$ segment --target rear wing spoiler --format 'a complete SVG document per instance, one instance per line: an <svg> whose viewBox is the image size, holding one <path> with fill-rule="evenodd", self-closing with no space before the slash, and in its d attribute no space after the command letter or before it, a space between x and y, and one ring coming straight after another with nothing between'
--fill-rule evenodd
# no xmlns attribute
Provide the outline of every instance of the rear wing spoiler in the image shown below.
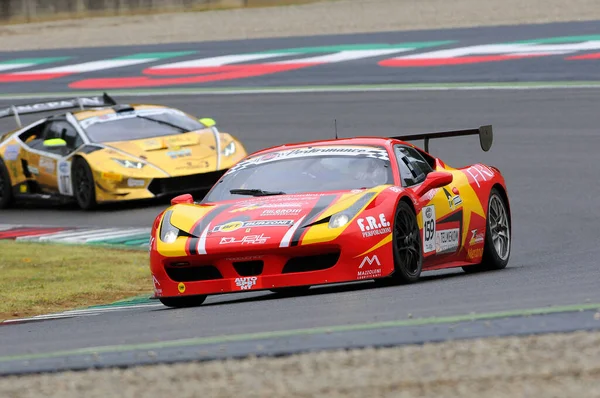
<svg viewBox="0 0 600 398"><path fill-rule="evenodd" d="M117 105L117 102L111 97L104 92L103 96L91 97L80 97L44 102L16 105L12 105L7 108L0 109L0 118L11 116L14 116L17 124L21 129L22 125L20 118L20 115L42 113L55 110L61 110L78 108L82 110L86 108L110 106Z"/></svg>
<svg viewBox="0 0 600 398"><path fill-rule="evenodd" d="M432 139L474 135L479 135L480 144L483 151L489 151L493 142L493 132L492 125L486 125L475 129L457 130L453 131L426 133L411 135L389 137L391 138L401 140L403 141L424 140L425 151L429 153L429 140Z"/></svg>

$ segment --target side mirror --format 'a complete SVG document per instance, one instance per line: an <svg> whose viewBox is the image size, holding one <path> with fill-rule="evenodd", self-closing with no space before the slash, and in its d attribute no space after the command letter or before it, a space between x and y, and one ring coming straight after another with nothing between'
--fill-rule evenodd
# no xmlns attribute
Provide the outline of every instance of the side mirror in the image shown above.
<svg viewBox="0 0 600 398"><path fill-rule="evenodd" d="M198 120L203 124L208 127L212 127L216 125L216 121L214 119L210 118L202 118Z"/></svg>
<svg viewBox="0 0 600 398"><path fill-rule="evenodd" d="M432 189L442 187L449 184L453 181L453 176L450 172L446 172L435 171L428 174L426 178L423 182L417 189L415 193L420 197L424 195Z"/></svg>
<svg viewBox="0 0 600 398"><path fill-rule="evenodd" d="M45 147L56 148L66 147L67 145L66 141L63 139L57 138L53 138L55 139L49 139L42 142Z"/></svg>
<svg viewBox="0 0 600 398"><path fill-rule="evenodd" d="M193 198L191 194L184 194L176 197L171 200L171 205L182 204L193 204L194 202Z"/></svg>

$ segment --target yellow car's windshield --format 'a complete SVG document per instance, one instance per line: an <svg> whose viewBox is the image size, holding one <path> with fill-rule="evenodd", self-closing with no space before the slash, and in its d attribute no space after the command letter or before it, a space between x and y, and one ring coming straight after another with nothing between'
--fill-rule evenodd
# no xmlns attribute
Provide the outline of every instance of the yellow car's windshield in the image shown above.
<svg viewBox="0 0 600 398"><path fill-rule="evenodd" d="M111 114L94 117L83 120L79 123L85 130L89 138L93 142L112 142L136 140L178 134L207 128L201 122L190 117L181 111L170 109L151 109L149 110L143 110Z"/></svg>

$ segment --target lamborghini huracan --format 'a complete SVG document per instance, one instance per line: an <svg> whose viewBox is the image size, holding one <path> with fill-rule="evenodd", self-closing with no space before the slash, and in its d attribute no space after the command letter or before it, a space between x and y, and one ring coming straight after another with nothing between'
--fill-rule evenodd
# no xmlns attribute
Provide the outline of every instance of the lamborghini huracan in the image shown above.
<svg viewBox="0 0 600 398"><path fill-rule="evenodd" d="M219 131L214 120L209 118L197 118L180 110L160 105L119 104L108 94L99 97L76 98L30 104L16 105L0 110L0 118L13 116L19 126L17 130L0 135L0 210L20 200L33 199L64 202L74 201L81 209L92 209L99 203L152 198L192 191L208 191L227 169L247 155L243 144L230 134ZM64 112L39 119L25 126L21 125L21 116L59 110Z"/></svg>

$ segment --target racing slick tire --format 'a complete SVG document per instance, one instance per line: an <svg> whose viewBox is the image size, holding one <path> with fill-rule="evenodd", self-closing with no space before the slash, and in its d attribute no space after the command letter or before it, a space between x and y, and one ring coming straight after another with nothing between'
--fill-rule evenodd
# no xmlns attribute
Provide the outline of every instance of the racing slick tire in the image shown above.
<svg viewBox="0 0 600 398"><path fill-rule="evenodd" d="M72 164L72 169L71 173L72 175L73 193L79 207L84 210L88 210L93 209L96 205L95 183L91 169L87 162L83 158L75 157Z"/></svg>
<svg viewBox="0 0 600 398"><path fill-rule="evenodd" d="M486 222L486 230L483 255L481 263L469 266L462 267L466 273L472 273L504 269L507 265L509 260L511 248L511 219L507 204L497 188L492 188L488 203L488 216Z"/></svg>
<svg viewBox="0 0 600 398"><path fill-rule="evenodd" d="M12 187L8 170L5 165L2 159L0 159L0 210L8 207L11 205L13 197L12 194Z"/></svg>
<svg viewBox="0 0 600 398"><path fill-rule="evenodd" d="M168 307L177 308L184 308L200 306L202 304L203 304L207 297L207 295L193 295L195 296L173 297L165 297L159 298L162 304Z"/></svg>
<svg viewBox="0 0 600 398"><path fill-rule="evenodd" d="M409 204L404 201L399 201L394 220L393 229L393 241L394 271L391 277L394 283L405 284L416 282L420 277L423 262L421 236L415 212Z"/></svg>
<svg viewBox="0 0 600 398"><path fill-rule="evenodd" d="M307 286L300 286L290 287L284 288L270 289L271 292L284 296L288 297L293 296L305 294L309 290L311 286L309 285Z"/></svg>

